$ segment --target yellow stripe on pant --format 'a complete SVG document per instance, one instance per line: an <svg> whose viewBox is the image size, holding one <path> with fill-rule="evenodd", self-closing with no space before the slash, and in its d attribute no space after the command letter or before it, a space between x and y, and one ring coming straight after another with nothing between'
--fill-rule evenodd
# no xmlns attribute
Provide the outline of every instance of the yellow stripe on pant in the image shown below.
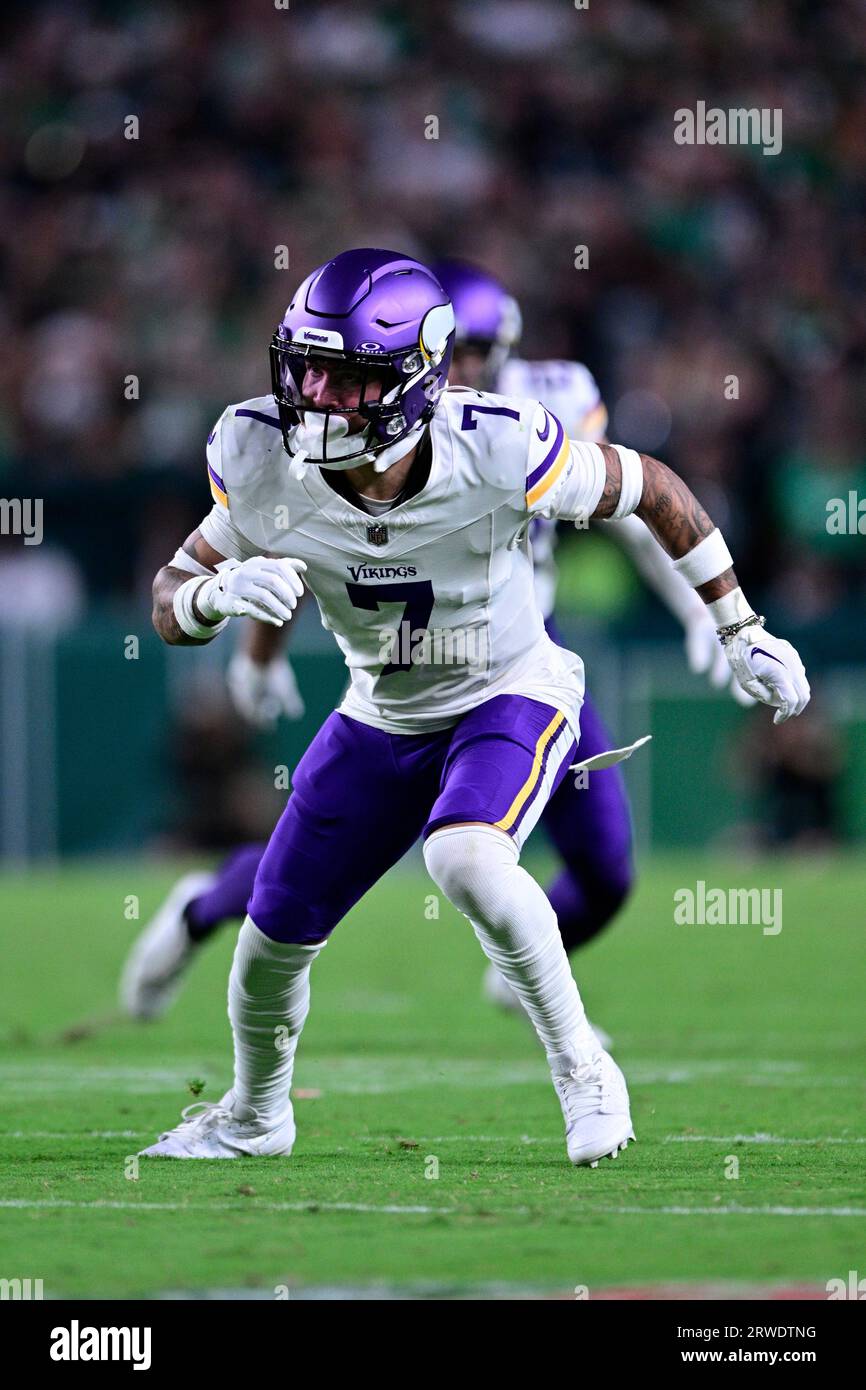
<svg viewBox="0 0 866 1390"><path fill-rule="evenodd" d="M558 711L538 739L532 766L529 776L513 801L504 817L495 823L495 827L507 831L512 827L522 808L537 786L541 778L544 755L548 746L556 736L565 721L565 716Z"/></svg>

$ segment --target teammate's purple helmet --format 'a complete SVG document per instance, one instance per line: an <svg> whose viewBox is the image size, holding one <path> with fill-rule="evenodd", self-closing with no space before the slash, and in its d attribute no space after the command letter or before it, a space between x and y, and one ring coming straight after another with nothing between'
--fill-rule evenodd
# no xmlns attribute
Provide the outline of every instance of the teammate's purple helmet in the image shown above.
<svg viewBox="0 0 866 1390"><path fill-rule="evenodd" d="M411 257L386 250L365 248L344 252L314 271L298 288L274 335L270 351L273 387L287 452L326 467L348 468L388 453L390 463L402 453L392 449L430 420L445 386L454 344L454 314L447 294L429 269ZM305 405L301 388L310 356L357 366L361 384L359 403L351 409ZM369 375L373 369L385 376L380 399L366 400ZM345 416L361 414L369 422L359 434L349 434Z"/></svg>
<svg viewBox="0 0 866 1390"><path fill-rule="evenodd" d="M454 259L445 259L432 264L433 272L453 303L456 322L456 343L477 346L485 355L485 385L492 387L505 360L520 339L522 328L520 309L516 301L493 276L470 263Z"/></svg>

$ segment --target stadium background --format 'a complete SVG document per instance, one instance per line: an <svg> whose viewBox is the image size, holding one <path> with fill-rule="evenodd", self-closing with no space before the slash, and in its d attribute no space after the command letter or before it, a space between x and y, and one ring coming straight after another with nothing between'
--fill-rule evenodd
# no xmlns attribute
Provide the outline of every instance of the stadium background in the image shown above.
<svg viewBox="0 0 866 1390"><path fill-rule="evenodd" d="M43 544L0 534L0 906L4 959L0 1015L0 1276L42 1277L50 1294L276 1296L575 1296L696 1296L826 1297L827 1281L862 1267L862 850L866 827L864 537L827 532L827 501L864 496L866 125L862 7L741 0L701 4L543 0L418 3L76 3L5 5L0 25L0 499L43 499ZM137 1026L114 1012L118 974L131 941L181 871L270 826L282 800L272 769L293 763L342 688L344 668L308 606L290 645L308 715L261 738L230 713L220 677L231 644L168 651L150 630L150 578L206 509L203 440L225 403L268 389L267 340L295 282L325 257L355 242L473 257L505 279L524 306L526 355L580 357L598 376L618 440L659 453L688 479L728 537L748 596L803 653L815 693L806 715L779 728L687 673L680 632L603 537L571 533L561 545L560 617L617 736L655 735L627 767L638 833L639 884L620 919L575 959L589 1014L612 1031L631 1089L639 1147L591 1174L564 1161L560 1116L541 1059L521 1021L481 1004L478 943L449 905L429 920L430 882L415 858L369 893L319 962L297 1073L298 1145L290 1164L134 1165L134 1154L195 1097L217 1098L230 1080L224 992L235 933L223 931L195 963L183 998L158 1025ZM674 144L673 112L706 104L783 109L783 151ZM697 881L783 893L784 931L676 924L672 893ZM543 883L552 867L539 834L526 857ZM442 1161L439 1182L425 1181L428 1154Z"/></svg>
<svg viewBox="0 0 866 1390"><path fill-rule="evenodd" d="M337 652L308 611L292 638L309 718L265 741L239 731L212 673L227 652L165 652L149 631L151 575L204 512L203 439L225 403L267 390L267 340L293 285L317 262L355 242L476 258L513 288L525 311L524 355L577 357L592 366L611 410L610 437L660 454L687 478L728 536L746 592L804 654L816 697L806 717L768 737L760 714L752 720L687 673L676 628L609 543L582 535L562 547L561 622L586 659L590 683L622 739L653 731L653 752L628 769L644 844L837 843L866 834L864 537L827 534L827 500L866 492L864 357L864 34L859 6L597 4L582 12L555 0L354 6L51 4L5 10L3 65L0 495L44 499L44 544L0 538L3 850L7 856L228 844L272 822L269 766L293 763L342 686ZM702 93L715 105L783 108L783 149L674 144L672 112ZM139 117L138 139L124 138L128 114ZM589 248L589 268L575 269L577 246Z"/></svg>
<svg viewBox="0 0 866 1390"><path fill-rule="evenodd" d="M261 762L292 764L342 686L336 651L308 612L292 646L310 717L265 744L239 732L211 675L226 654L160 650L148 627L151 575L205 511L203 438L225 403L267 390L267 340L294 283L327 256L355 243L473 257L504 279L524 306L526 356L577 357L592 366L609 406L611 438L659 453L693 485L730 540L745 590L802 651L816 685L810 714L773 738L685 672L675 627L608 543L583 536L562 549L561 615L618 734L655 733L654 755L630 770L640 832L650 842L839 841L866 833L865 684L865 551L862 536L827 534L827 499L865 493L865 175L862 10L857 6L688 6L616 3L579 10L548 0L479 3L258 6L70 6L6 7L3 78L0 493L44 500L44 545L0 539L1 640L3 644L3 848L7 855L122 849L137 845L223 845L268 826L276 805L257 783ZM718 105L784 108L784 151L772 158L754 147L675 145L671 113L704 88ZM702 775L669 781L666 769L685 760ZM139 115L138 139L124 138L127 115ZM589 268L574 268L578 245L589 247ZM738 399L725 398L729 375L738 377Z"/></svg>

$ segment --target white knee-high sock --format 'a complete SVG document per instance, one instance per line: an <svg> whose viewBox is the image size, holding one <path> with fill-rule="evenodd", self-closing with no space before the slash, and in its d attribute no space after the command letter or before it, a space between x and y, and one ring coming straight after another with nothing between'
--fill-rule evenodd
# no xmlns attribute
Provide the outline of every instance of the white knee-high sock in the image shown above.
<svg viewBox="0 0 866 1390"><path fill-rule="evenodd" d="M267 1125L281 1121L287 1112L297 1043L309 1009L309 969L324 944L304 945L277 942L263 934L247 915L239 933L228 987L228 1011L233 1031L235 1062L234 1099L241 1111L248 1108Z"/></svg>
<svg viewBox="0 0 866 1390"><path fill-rule="evenodd" d="M501 972L525 1007L555 1073L566 1072L599 1054L599 1045L589 1025L559 932L555 914L541 887L518 865L518 848L504 832L482 825L444 827L426 840L424 855L429 874L457 909L468 917L485 954Z"/></svg>

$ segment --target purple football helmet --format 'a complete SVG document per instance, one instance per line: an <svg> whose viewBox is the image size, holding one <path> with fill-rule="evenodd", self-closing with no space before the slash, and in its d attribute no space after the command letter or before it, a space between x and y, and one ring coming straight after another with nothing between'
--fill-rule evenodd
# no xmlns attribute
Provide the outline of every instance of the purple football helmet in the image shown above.
<svg viewBox="0 0 866 1390"><path fill-rule="evenodd" d="M411 257L381 249L363 248L344 252L314 271L298 288L272 339L270 353L273 393L278 407L285 448L294 459L341 470L373 460L380 471L408 452L407 438L420 433L433 414L445 385L454 345L454 314L447 294L429 269ZM353 365L360 380L359 402L350 409L332 405L316 407L304 401L303 382L310 358ZM349 434L346 416L360 415L368 422L360 432ZM368 392L370 373L383 380L379 396Z"/></svg>
<svg viewBox="0 0 866 1390"><path fill-rule="evenodd" d="M434 262L432 269L437 279L451 299L456 319L456 343L475 346L485 354L484 385L488 390L494 388L503 363L519 341L522 329L521 313L517 302L493 276L469 263L454 258Z"/></svg>

